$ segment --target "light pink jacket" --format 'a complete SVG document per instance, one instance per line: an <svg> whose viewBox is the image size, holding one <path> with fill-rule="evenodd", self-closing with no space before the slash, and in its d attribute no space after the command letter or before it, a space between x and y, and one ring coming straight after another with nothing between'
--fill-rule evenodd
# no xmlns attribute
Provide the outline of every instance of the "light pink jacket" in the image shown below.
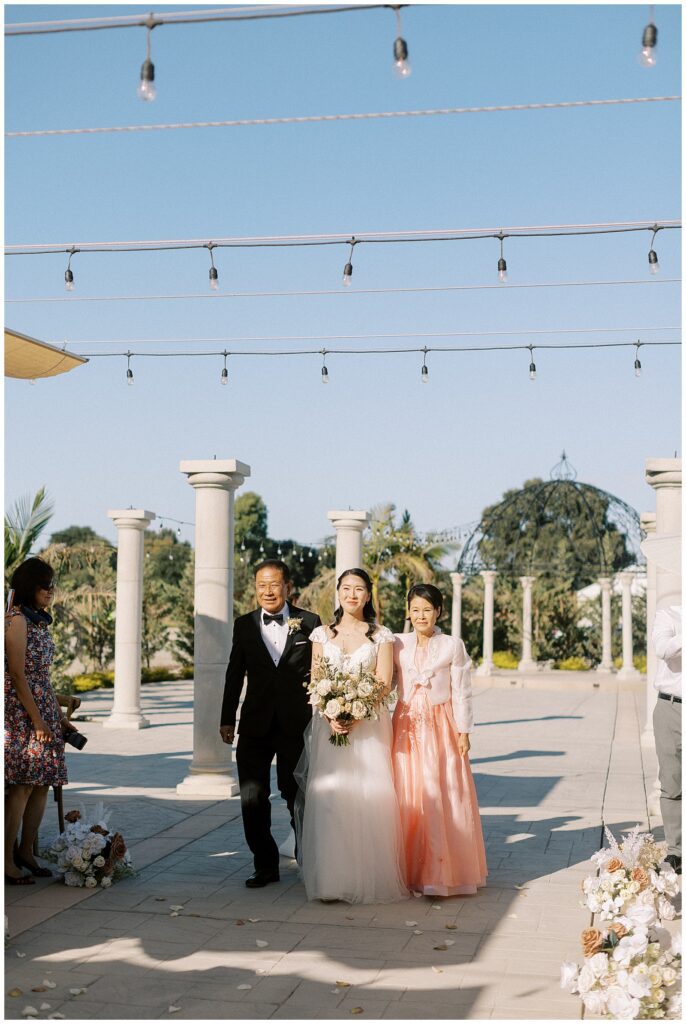
<svg viewBox="0 0 686 1024"><path fill-rule="evenodd" d="M408 704L416 686L425 687L430 703L435 706L452 700L453 715L459 732L468 734L473 728L472 696L470 671L471 663L462 640L454 638L435 629L434 635L430 638L425 671L419 672L415 666L414 659L417 643L417 632L395 634L394 649L394 681L401 701Z"/></svg>

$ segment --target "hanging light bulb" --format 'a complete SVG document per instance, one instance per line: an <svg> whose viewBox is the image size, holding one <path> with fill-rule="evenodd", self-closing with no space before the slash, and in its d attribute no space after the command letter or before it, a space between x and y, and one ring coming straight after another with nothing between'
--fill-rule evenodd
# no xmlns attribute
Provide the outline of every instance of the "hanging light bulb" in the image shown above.
<svg viewBox="0 0 686 1024"><path fill-rule="evenodd" d="M329 378L328 371L325 360L326 354L326 350L322 350L323 364L321 370L321 378L323 384L329 384Z"/></svg>
<svg viewBox="0 0 686 1024"><path fill-rule="evenodd" d="M147 37L147 48L146 57L141 67L140 76L140 82L137 91L138 96L141 100L150 102L155 100L156 96L156 91L154 83L155 74L154 67L151 58L151 33L155 23L151 23L153 19L151 14L148 24Z"/></svg>
<svg viewBox="0 0 686 1024"><path fill-rule="evenodd" d="M228 384L228 378L227 359L228 353L226 350L223 352L224 360L224 366L221 372L220 383L225 386Z"/></svg>
<svg viewBox="0 0 686 1024"><path fill-rule="evenodd" d="M74 290L74 276L71 267L71 260L74 254L79 251L73 247L69 250L67 250L69 254L68 265L64 275L65 283L65 288L68 292Z"/></svg>
<svg viewBox="0 0 686 1024"><path fill-rule="evenodd" d="M639 349L641 344L640 341L637 341L636 346L636 351L634 363L634 373L637 378L641 376L642 366L639 357Z"/></svg>
<svg viewBox="0 0 686 1024"><path fill-rule="evenodd" d="M342 282L344 287L349 287L351 284L351 280L353 271L352 256L354 247L356 243L354 236L350 242L350 252L348 261L344 267L343 278Z"/></svg>
<svg viewBox="0 0 686 1024"><path fill-rule="evenodd" d="M497 236L500 240L500 257L497 265L499 282L504 284L507 280L507 264L503 254L503 242L505 237L502 233Z"/></svg>
<svg viewBox="0 0 686 1024"><path fill-rule="evenodd" d="M132 386L134 382L134 375L131 369L130 364L131 354L129 351L127 354L127 365L126 378L128 386Z"/></svg>
<svg viewBox="0 0 686 1024"><path fill-rule="evenodd" d="M408 58L408 49L406 41L402 36L400 13L399 9L396 5L395 9L397 30L397 37L394 42L393 51L394 62L393 69L397 77L402 79L410 76L412 70Z"/></svg>
<svg viewBox="0 0 686 1024"><path fill-rule="evenodd" d="M534 362L533 355L533 346L528 346L530 353L529 378L531 381L535 381L537 375L536 366Z"/></svg>
<svg viewBox="0 0 686 1024"><path fill-rule="evenodd" d="M277 557L281 558L283 553L280 543L277 549Z"/></svg>
<svg viewBox="0 0 686 1024"><path fill-rule="evenodd" d="M642 37L641 50L638 57L640 63L642 67L650 68L655 66L657 62L657 58L655 50L657 43L657 29L655 25L652 21L652 4L651 6L651 21L645 26Z"/></svg>
<svg viewBox="0 0 686 1024"><path fill-rule="evenodd" d="M428 367L426 364L426 357L428 350L425 346L423 350L424 354L424 358L423 363L421 370L421 380L423 384L428 384L429 380L429 372Z"/></svg>
<svg viewBox="0 0 686 1024"><path fill-rule="evenodd" d="M207 246L210 255L211 265L209 271L210 288L213 290L218 290L218 272L213 260L213 249L216 247L214 243L210 242Z"/></svg>
<svg viewBox="0 0 686 1024"><path fill-rule="evenodd" d="M654 275L658 273L660 269L657 253L652 249L649 252L648 257L649 267L650 273Z"/></svg>

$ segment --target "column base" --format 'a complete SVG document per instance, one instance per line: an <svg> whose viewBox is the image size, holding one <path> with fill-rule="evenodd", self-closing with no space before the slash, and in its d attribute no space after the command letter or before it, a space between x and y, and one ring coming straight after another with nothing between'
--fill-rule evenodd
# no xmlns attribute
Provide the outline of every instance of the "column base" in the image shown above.
<svg viewBox="0 0 686 1024"><path fill-rule="evenodd" d="M477 676L491 676L495 668L493 662L484 660L482 664L477 667L475 674Z"/></svg>
<svg viewBox="0 0 686 1024"><path fill-rule="evenodd" d="M235 778L229 773L219 773L201 772L195 773L191 771L182 782L177 785L176 789L177 795L196 798L221 800L230 798L238 792L238 784Z"/></svg>
<svg viewBox="0 0 686 1024"><path fill-rule="evenodd" d="M523 673L529 673L538 671L538 666L537 662L531 659L527 660L522 659L518 664L518 672Z"/></svg>
<svg viewBox="0 0 686 1024"><path fill-rule="evenodd" d="M140 730L150 726L150 722L142 714L135 712L112 712L108 718L104 720L103 727L108 728L116 728L136 730Z"/></svg>
<svg viewBox="0 0 686 1024"><path fill-rule="evenodd" d="M633 666L619 669L616 677L620 680L637 680L641 678L641 673Z"/></svg>
<svg viewBox="0 0 686 1024"><path fill-rule="evenodd" d="M617 673L614 665L605 665L601 663L595 670L596 674L604 674L609 675Z"/></svg>

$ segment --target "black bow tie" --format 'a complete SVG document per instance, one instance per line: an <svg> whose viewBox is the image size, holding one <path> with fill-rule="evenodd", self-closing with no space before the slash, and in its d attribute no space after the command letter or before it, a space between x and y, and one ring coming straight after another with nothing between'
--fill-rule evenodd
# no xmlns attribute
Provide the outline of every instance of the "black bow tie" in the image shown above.
<svg viewBox="0 0 686 1024"><path fill-rule="evenodd" d="M283 613L279 613L274 615L264 614L263 621L265 625L269 624L271 622L275 622L281 625L283 624Z"/></svg>

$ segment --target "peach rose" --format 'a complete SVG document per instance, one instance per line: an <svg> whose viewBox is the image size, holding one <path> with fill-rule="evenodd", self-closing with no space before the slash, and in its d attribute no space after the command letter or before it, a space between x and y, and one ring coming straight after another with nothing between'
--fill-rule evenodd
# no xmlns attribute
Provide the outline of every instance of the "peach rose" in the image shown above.
<svg viewBox="0 0 686 1024"><path fill-rule="evenodd" d="M127 849L124 840L120 833L115 833L111 840L109 856L112 862L123 859Z"/></svg>
<svg viewBox="0 0 686 1024"><path fill-rule="evenodd" d="M622 869L624 866L623 862L618 858L614 857L608 862L606 870L612 872Z"/></svg>
<svg viewBox="0 0 686 1024"><path fill-rule="evenodd" d="M97 824L90 827L90 832L93 833L99 834L105 836L109 835L108 830Z"/></svg>
<svg viewBox="0 0 686 1024"><path fill-rule="evenodd" d="M589 958L601 950L604 943L603 933L599 929L593 928L587 928L581 934L581 943L584 957Z"/></svg>
<svg viewBox="0 0 686 1024"><path fill-rule="evenodd" d="M612 931L616 934L618 939L621 939L629 933L623 924L616 922L614 922L608 925L608 931Z"/></svg>
<svg viewBox="0 0 686 1024"><path fill-rule="evenodd" d="M77 810L71 810L64 816L65 820L71 823L76 823L81 817L81 813Z"/></svg>
<svg viewBox="0 0 686 1024"><path fill-rule="evenodd" d="M640 883L640 891L642 891L648 887L650 883L649 877L644 869L639 867L632 870L631 875L631 880Z"/></svg>

